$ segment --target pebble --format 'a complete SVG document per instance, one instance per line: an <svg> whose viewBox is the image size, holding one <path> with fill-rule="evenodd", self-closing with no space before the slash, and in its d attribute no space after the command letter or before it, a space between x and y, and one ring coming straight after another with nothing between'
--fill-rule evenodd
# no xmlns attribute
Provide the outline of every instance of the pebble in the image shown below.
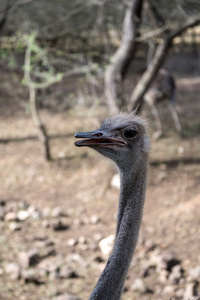
<svg viewBox="0 0 200 300"><path fill-rule="evenodd" d="M98 242L103 238L101 233L95 233L94 236L94 240Z"/></svg>
<svg viewBox="0 0 200 300"><path fill-rule="evenodd" d="M40 260L39 250L36 248L34 248L32 249L27 252L23 251L19 253L19 257L20 265L25 269L29 268L29 267L37 264Z"/></svg>
<svg viewBox="0 0 200 300"><path fill-rule="evenodd" d="M46 228L50 227L50 223L49 220L46 219L42 221L42 225L45 229Z"/></svg>
<svg viewBox="0 0 200 300"><path fill-rule="evenodd" d="M17 231L21 230L21 225L19 223L15 222L11 222L9 225L10 230L13 231Z"/></svg>
<svg viewBox="0 0 200 300"><path fill-rule="evenodd" d="M191 280L200 280L200 266L198 266L189 270L189 274L188 279Z"/></svg>
<svg viewBox="0 0 200 300"><path fill-rule="evenodd" d="M168 286L165 286L163 290L163 294L168 294L173 295L175 291L175 287L171 285L166 285Z"/></svg>
<svg viewBox="0 0 200 300"><path fill-rule="evenodd" d="M183 274L183 270L181 266L182 265L177 265L173 267L169 276L169 282L174 285L178 284Z"/></svg>
<svg viewBox="0 0 200 300"><path fill-rule="evenodd" d="M67 245L70 247L74 247L73 246L77 245L78 242L77 239L73 238L71 238L67 241Z"/></svg>
<svg viewBox="0 0 200 300"><path fill-rule="evenodd" d="M20 266L16 263L8 263L7 265L6 263L4 270L6 271L4 272L8 274L10 279L14 280L18 280L20 277Z"/></svg>
<svg viewBox="0 0 200 300"><path fill-rule="evenodd" d="M42 261L38 264L38 268L44 270L49 273L54 274L56 274L56 276L54 276L54 278L56 277L58 272L63 263L64 263L63 260L59 259L61 258L57 256L52 259L46 259Z"/></svg>
<svg viewBox="0 0 200 300"><path fill-rule="evenodd" d="M86 237L84 236L80 236L78 240L78 243L82 245L86 244L87 242Z"/></svg>
<svg viewBox="0 0 200 300"><path fill-rule="evenodd" d="M146 285L142 279L138 278L136 278L131 287L132 290L141 294L143 294L149 291L148 290L148 289Z"/></svg>
<svg viewBox="0 0 200 300"><path fill-rule="evenodd" d="M199 283L197 282L189 282L191 283L187 283L185 288L184 295L183 299L186 300L190 299L194 299L194 297L199 295L198 290Z"/></svg>
<svg viewBox="0 0 200 300"><path fill-rule="evenodd" d="M65 216L67 215L63 212L63 210L60 206L56 206L58 207L53 208L51 212L51 216L55 218Z"/></svg>
<svg viewBox="0 0 200 300"><path fill-rule="evenodd" d="M62 265L59 271L58 276L59 278L64 279L74 278L78 278L79 276L76 271L67 265Z"/></svg>
<svg viewBox="0 0 200 300"><path fill-rule="evenodd" d="M101 240L100 239L99 245L100 249L103 254L103 255L108 256L109 256L113 248L115 237L114 235L109 235L108 237L104 238Z"/></svg>
<svg viewBox="0 0 200 300"><path fill-rule="evenodd" d="M2 199L0 201L0 206L5 207L6 205L6 201Z"/></svg>
<svg viewBox="0 0 200 300"><path fill-rule="evenodd" d="M116 187L114 188L120 189L120 177L118 173L114 175L111 180L111 186Z"/></svg>
<svg viewBox="0 0 200 300"><path fill-rule="evenodd" d="M63 293L65 294L62 294L52 298L51 300L82 300L82 299L76 296L72 295L68 293Z"/></svg>
<svg viewBox="0 0 200 300"><path fill-rule="evenodd" d="M5 214L6 216L6 209L4 207L0 206L0 220L4 220Z"/></svg>
<svg viewBox="0 0 200 300"><path fill-rule="evenodd" d="M51 256L56 256L56 254L57 254L55 249L53 248L44 248L40 250L39 257L40 261L42 259L44 259Z"/></svg>
<svg viewBox="0 0 200 300"><path fill-rule="evenodd" d="M45 283L47 274L46 275L46 271L44 270L33 268L35 269L30 268L32 269L23 270L21 274L23 279L24 279L25 283L29 283L40 284Z"/></svg>
<svg viewBox="0 0 200 300"><path fill-rule="evenodd" d="M17 214L17 218L18 220L23 222L24 221L28 218L29 218L29 214L30 215L28 211L26 210L19 210Z"/></svg>
<svg viewBox="0 0 200 300"><path fill-rule="evenodd" d="M50 208L49 207L45 207L42 211L41 214L42 212L42 217L46 218L50 216L51 212Z"/></svg>
<svg viewBox="0 0 200 300"><path fill-rule="evenodd" d="M162 283L166 283L168 280L168 276L169 274L167 270L161 270L159 274L159 281Z"/></svg>
<svg viewBox="0 0 200 300"><path fill-rule="evenodd" d="M9 222L12 221L17 221L17 213L15 212L10 212L6 213L6 215L4 216L4 220Z"/></svg>
<svg viewBox="0 0 200 300"><path fill-rule="evenodd" d="M180 260L179 260L175 257L174 256L171 252L164 252L160 254L157 254L156 250L154 254L154 252L151 253L150 264L156 266L157 270L157 272L159 272L164 269L170 272L171 272L172 268L176 265L180 264Z"/></svg>
<svg viewBox="0 0 200 300"><path fill-rule="evenodd" d="M19 203L18 201L18 209L21 210L27 210L29 208L29 204L28 203L24 201L20 201Z"/></svg>
<svg viewBox="0 0 200 300"><path fill-rule="evenodd" d="M98 216L96 215L92 215L90 219L90 223L94 225L96 225L100 220Z"/></svg>
<svg viewBox="0 0 200 300"><path fill-rule="evenodd" d="M85 267L87 266L87 263L81 255L74 253L67 255L66 259L64 260L68 263L72 263L71 262L73 263L74 262L79 264Z"/></svg>
<svg viewBox="0 0 200 300"><path fill-rule="evenodd" d="M61 219L55 219L54 221L53 219L51 223L50 221L50 226L54 231L58 231L65 230L69 229L69 225L64 221Z"/></svg>

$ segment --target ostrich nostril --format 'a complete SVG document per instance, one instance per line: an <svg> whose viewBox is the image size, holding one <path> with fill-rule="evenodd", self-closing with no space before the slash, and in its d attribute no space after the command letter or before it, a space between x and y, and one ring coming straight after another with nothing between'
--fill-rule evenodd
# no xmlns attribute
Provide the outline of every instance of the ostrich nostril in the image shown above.
<svg viewBox="0 0 200 300"><path fill-rule="evenodd" d="M98 137L103 136L103 133L99 132L97 133L95 133L94 136Z"/></svg>

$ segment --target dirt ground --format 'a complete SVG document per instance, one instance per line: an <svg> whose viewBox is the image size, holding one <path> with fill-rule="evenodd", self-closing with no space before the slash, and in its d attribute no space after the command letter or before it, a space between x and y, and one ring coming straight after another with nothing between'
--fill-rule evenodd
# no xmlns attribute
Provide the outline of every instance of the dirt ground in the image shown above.
<svg viewBox="0 0 200 300"><path fill-rule="evenodd" d="M20 230L11 230L9 223L4 220L0 220L0 299L4 300L23 299L28 300L50 299L60 293L67 292L78 296L82 299L87 299L106 261L98 246L98 240L102 237L106 237L115 232L116 218L119 190L111 185L111 180L116 171L115 167L108 161L90 149L79 149L74 146L74 132L95 129L98 123L99 115L106 116L106 108L84 109L84 107L75 107L70 111L55 112L44 107L41 111L41 115L48 128L51 139L51 145L53 161L48 163L43 160L41 148L29 115L25 110L25 106L27 94L26 88L19 86L20 76L14 73L1 73L0 104L0 201L6 207L12 203L33 205L40 213L59 206L64 213L69 229L57 231L45 225L43 216L33 219L29 218L20 223ZM144 281L154 293L139 294L131 289L134 280L141 277L142 270L149 254L144 250L148 244L153 245L159 252L170 251L180 262L185 271L200 265L200 120L200 77L188 76L177 76L177 83L179 94L177 103L178 111L185 133L184 139L177 135L167 107L164 103L160 105L160 109L164 126L165 136L159 140L151 142L152 146L150 158L149 177L144 213L138 246L126 282L122 300L141 299L169 299L175 295L164 295L163 291L168 283L159 281L158 274L145 277ZM21 275L18 279L11 279L10 273L5 271L6 264L19 262L19 253L38 247L38 239L47 239L53 241L54 255L46 258L53 261L57 256L64 260L71 254L79 254L85 264L74 267L79 275L75 278L62 279L48 277L40 284L32 282L27 283ZM155 129L155 124L147 108L144 114L149 118L150 134L151 138ZM72 246L69 242L70 238L79 241ZM184 280L176 288L184 288Z"/></svg>

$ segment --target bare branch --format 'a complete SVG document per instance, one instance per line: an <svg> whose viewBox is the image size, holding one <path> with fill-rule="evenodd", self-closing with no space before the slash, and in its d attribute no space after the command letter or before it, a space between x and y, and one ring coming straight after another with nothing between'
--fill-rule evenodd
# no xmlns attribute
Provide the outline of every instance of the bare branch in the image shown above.
<svg viewBox="0 0 200 300"><path fill-rule="evenodd" d="M118 112L117 99L118 101L121 95L121 102L124 102L124 99L122 99L122 93L120 93L120 86L122 85L122 81L123 77L132 58L136 43L136 38L139 34L138 30L141 13L142 8L143 0L135 0L128 4L126 11L123 24L123 30L122 41L120 46L117 50L113 56L112 61L105 73L105 93L107 100L108 106L111 114L115 114Z"/></svg>
<svg viewBox="0 0 200 300"><path fill-rule="evenodd" d="M174 38L181 34L184 31L190 27L196 26L196 25L200 23L200 15L191 18L184 23L180 27L175 30L170 32L163 41L157 48L154 56L146 71L132 93L130 101L128 107L128 111L130 111L134 110L139 107L143 101L143 97L157 73L165 58L166 53L168 49L171 45Z"/></svg>
<svg viewBox="0 0 200 300"><path fill-rule="evenodd" d="M141 42L147 40L147 39L155 37L160 35L160 34L165 32L169 30L169 28L168 24L166 25L165 25L162 27L148 32L139 37L136 38L137 43L138 42Z"/></svg>
<svg viewBox="0 0 200 300"><path fill-rule="evenodd" d="M14 6L16 7L28 4L35 1L36 0L21 0L16 2L15 2Z"/></svg>

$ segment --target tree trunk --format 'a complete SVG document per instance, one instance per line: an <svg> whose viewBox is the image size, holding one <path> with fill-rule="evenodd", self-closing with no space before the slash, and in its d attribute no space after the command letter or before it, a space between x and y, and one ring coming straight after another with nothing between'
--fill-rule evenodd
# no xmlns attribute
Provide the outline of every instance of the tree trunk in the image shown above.
<svg viewBox="0 0 200 300"><path fill-rule="evenodd" d="M141 13L143 0L133 0L128 3L128 7L127 7L123 24L122 42L120 46L115 53L112 58L112 62L108 67L105 73L105 93L110 114L117 114L121 106L125 104L126 101L123 97L123 93L121 93L123 79L130 62L132 59L135 48L136 42L136 38L139 34L138 29L140 22Z"/></svg>
<svg viewBox="0 0 200 300"><path fill-rule="evenodd" d="M158 46L155 52L155 54L152 60L147 69L143 75L141 79L135 88L131 96L130 101L128 105L128 111L131 112L132 110L136 110L136 112L140 112L140 108L142 107L143 99L143 97L156 75L165 58L167 50L171 45L173 39L179 35L184 31L190 27L192 27L200 23L200 16L189 19L182 26L168 34L164 40L163 39L163 43Z"/></svg>
<svg viewBox="0 0 200 300"><path fill-rule="evenodd" d="M35 127L36 127L38 134L39 139L42 145L44 154L44 158L48 161L52 160L51 159L50 149L49 142L49 137L48 137L46 129L44 125L41 121L40 117L38 113L36 99L35 87L31 86L29 86L29 92L30 104L32 119Z"/></svg>

